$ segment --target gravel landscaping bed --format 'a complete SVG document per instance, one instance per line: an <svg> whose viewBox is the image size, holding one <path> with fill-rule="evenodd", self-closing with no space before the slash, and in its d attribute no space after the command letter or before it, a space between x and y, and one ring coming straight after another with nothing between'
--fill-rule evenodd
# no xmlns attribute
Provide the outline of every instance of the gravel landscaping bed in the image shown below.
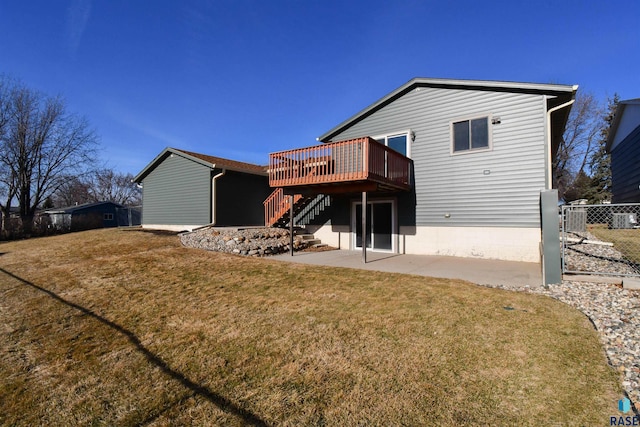
<svg viewBox="0 0 640 427"><path fill-rule="evenodd" d="M640 291L623 289L618 285L612 284L570 281L565 280L562 284L551 285L546 289L542 287L516 289L502 285L494 287L516 291L523 291L545 295L559 300L583 312L592 322L599 334L609 361L610 365L620 373L622 378L622 385L635 407L636 412L640 411Z"/></svg>
<svg viewBox="0 0 640 427"><path fill-rule="evenodd" d="M622 375L622 386L634 404L636 412L640 411L640 291L624 289L619 285L613 284L564 280L561 284L551 285L546 289L542 287L520 289L528 292L546 295L559 300L583 312L591 321L600 335L610 365ZM565 251L565 261L572 271L578 271L615 273L625 275L639 273L636 269L625 260L621 253L610 246L577 242ZM574 238L592 240L599 240L587 232L572 233ZM505 289L513 289L506 286L496 286Z"/></svg>
<svg viewBox="0 0 640 427"><path fill-rule="evenodd" d="M586 243L600 240L589 232L568 232L566 236L575 241L571 241L567 242L564 252L565 271L578 272L609 273L614 272L619 275L640 274L640 268L627 259L617 250L612 246L590 243Z"/></svg>
<svg viewBox="0 0 640 427"><path fill-rule="evenodd" d="M617 285L569 281L564 281L561 285L549 285L549 289L530 289L531 292L544 294L557 299L581 311L589 317L599 333L610 363L622 376L622 384L630 399L634 402L636 410L640 410L640 291L629 290L623 289Z"/></svg>

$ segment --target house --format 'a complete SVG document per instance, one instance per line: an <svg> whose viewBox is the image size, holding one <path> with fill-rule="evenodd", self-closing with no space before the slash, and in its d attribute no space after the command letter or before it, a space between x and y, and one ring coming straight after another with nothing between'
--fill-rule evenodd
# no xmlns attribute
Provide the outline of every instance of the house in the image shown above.
<svg viewBox="0 0 640 427"><path fill-rule="evenodd" d="M212 156L167 147L135 177L134 181L142 186L142 227L149 228L182 231L210 224L218 226L253 225L264 225L263 202L271 191L265 167Z"/></svg>
<svg viewBox="0 0 640 427"><path fill-rule="evenodd" d="M325 243L345 249L361 249L364 241L367 248L381 252L456 256L537 262L541 262L541 193L552 188L551 160L557 151L577 88L569 85L421 78L416 77L320 136L319 145L270 154L269 173L270 185L285 199L294 201L294 216L310 205L321 203L323 212L305 220L306 227ZM288 219L290 205L266 206L265 220L268 225ZM552 208L557 236L557 193Z"/></svg>
<svg viewBox="0 0 640 427"><path fill-rule="evenodd" d="M11 206L9 210L9 218L7 219L15 219L20 218L20 208L15 206ZM0 209L0 224L4 223L5 217L4 219L4 214Z"/></svg>
<svg viewBox="0 0 640 427"><path fill-rule="evenodd" d="M640 98L636 98L619 102L610 128L606 146L607 152L611 153L612 193L612 203L640 203L640 160Z"/></svg>
<svg viewBox="0 0 640 427"><path fill-rule="evenodd" d="M75 231L99 228L118 227L118 210L123 208L122 205L108 201L102 202L88 203L56 209L45 210L43 214L48 215L52 227L58 230L69 231Z"/></svg>

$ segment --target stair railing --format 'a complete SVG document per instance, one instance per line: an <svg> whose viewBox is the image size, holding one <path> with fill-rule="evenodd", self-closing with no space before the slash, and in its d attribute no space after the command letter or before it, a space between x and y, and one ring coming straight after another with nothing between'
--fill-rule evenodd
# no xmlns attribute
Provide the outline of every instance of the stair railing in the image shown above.
<svg viewBox="0 0 640 427"><path fill-rule="evenodd" d="M265 212L265 225L269 227L272 226L289 213L291 205L290 204L291 195L285 195L282 188L276 188L263 203ZM294 197L294 205L302 199L302 195L296 194Z"/></svg>

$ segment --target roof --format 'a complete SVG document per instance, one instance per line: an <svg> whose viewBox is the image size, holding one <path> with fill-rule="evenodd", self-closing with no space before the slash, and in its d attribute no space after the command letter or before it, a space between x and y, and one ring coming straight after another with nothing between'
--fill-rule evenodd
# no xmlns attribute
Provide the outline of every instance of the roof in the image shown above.
<svg viewBox="0 0 640 427"><path fill-rule="evenodd" d="M538 94L555 96L569 100L573 99L578 88L577 85L543 84L535 83L525 83L501 81L445 79L431 78L415 78L385 96L317 138L319 141L326 142L338 134L416 88L421 87L441 88L475 90Z"/></svg>
<svg viewBox="0 0 640 427"><path fill-rule="evenodd" d="M75 211L82 210L99 206L104 205L112 205L118 208L122 208L123 206L117 203L109 201L100 201L102 202L97 202L75 205L67 207L52 209L45 210L44 213L49 214L65 214L74 213Z"/></svg>
<svg viewBox="0 0 640 427"><path fill-rule="evenodd" d="M609 130L606 145L606 150L610 152L618 131L627 106L640 106L640 98L636 98L634 99L624 100L619 102L616 108L615 114Z"/></svg>
<svg viewBox="0 0 640 427"><path fill-rule="evenodd" d="M139 183L160 163L167 157L172 154L178 155L210 168L224 169L233 171L258 175L267 175L267 166L263 166L222 158L173 148L167 147L138 174L134 177L133 182Z"/></svg>
<svg viewBox="0 0 640 427"><path fill-rule="evenodd" d="M211 164L218 168L222 168L245 172L256 173L262 174L266 172L266 166L262 166L228 159L217 157L181 150L176 150L190 156L195 157Z"/></svg>

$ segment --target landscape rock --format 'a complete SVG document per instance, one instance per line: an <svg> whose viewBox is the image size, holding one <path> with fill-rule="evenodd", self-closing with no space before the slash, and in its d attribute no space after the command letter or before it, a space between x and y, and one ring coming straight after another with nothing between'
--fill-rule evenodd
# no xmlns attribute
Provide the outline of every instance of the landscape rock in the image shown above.
<svg viewBox="0 0 640 427"><path fill-rule="evenodd" d="M565 280L560 284L554 284L544 287L527 287L520 290L533 293L543 294L563 302L583 312L591 321L598 332L610 365L621 375L621 383L629 398L636 406L640 406L640 291L623 288L619 283L597 283L575 280ZM622 259L622 255L612 247L601 246L587 250L572 251L569 258L572 265L591 271L606 267L608 272L620 275L637 274L637 270L630 270L629 266L621 262L611 263L611 259ZM503 285L491 286L506 289L513 289ZM622 281L632 281L638 279L626 277ZM598 251L595 257L593 251Z"/></svg>
<svg viewBox="0 0 640 427"><path fill-rule="evenodd" d="M254 228L218 228L206 227L179 235L183 246L247 256L262 256L273 255L289 251L290 238L289 231L285 229L264 227ZM308 244L300 236L294 236L294 250L302 250L307 248Z"/></svg>

